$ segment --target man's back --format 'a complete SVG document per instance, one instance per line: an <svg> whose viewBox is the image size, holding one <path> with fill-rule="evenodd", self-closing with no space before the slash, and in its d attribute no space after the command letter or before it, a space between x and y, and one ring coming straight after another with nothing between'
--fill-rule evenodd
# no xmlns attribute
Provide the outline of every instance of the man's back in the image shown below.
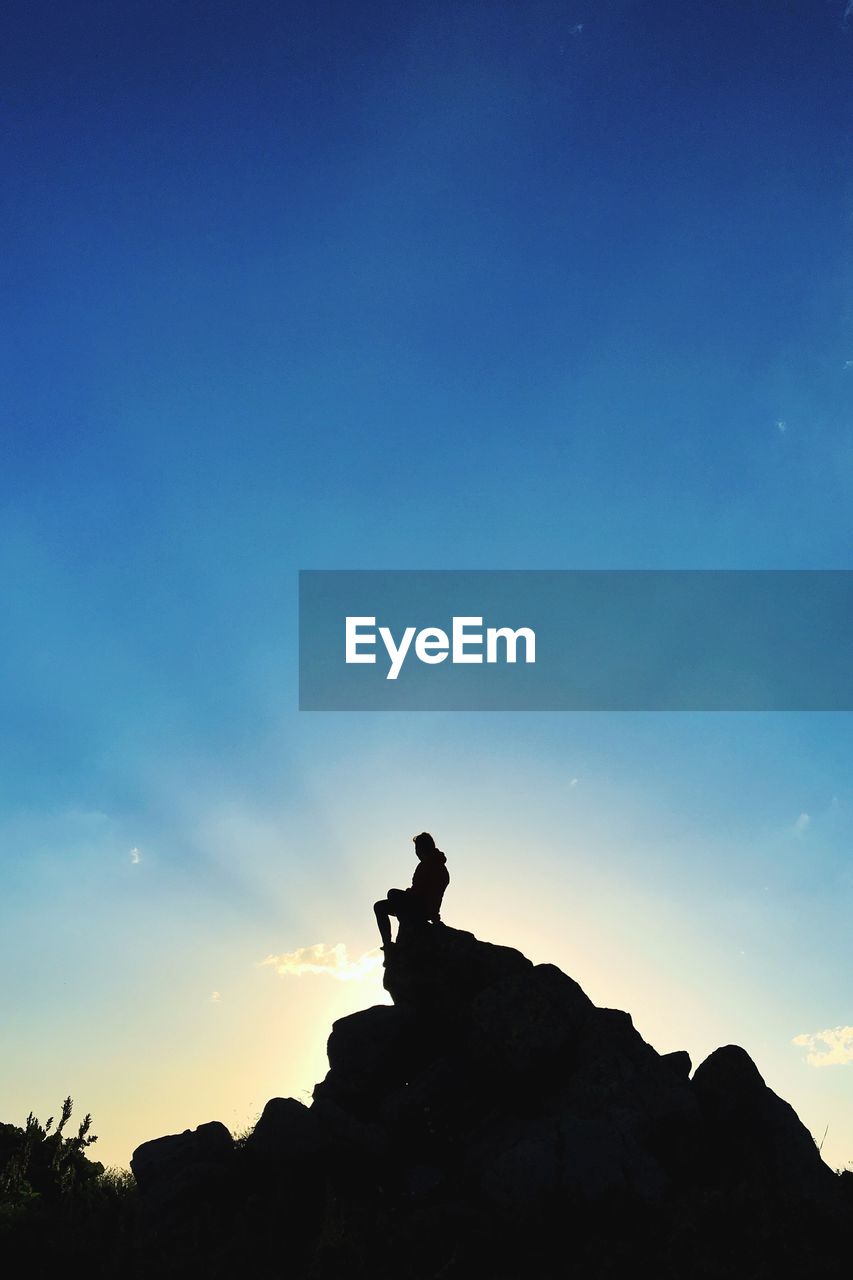
<svg viewBox="0 0 853 1280"><path fill-rule="evenodd" d="M439 919L441 903L450 878L446 865L446 856L441 850L434 848L423 853L413 875L411 890L416 897L423 902L426 912L427 918L434 921Z"/></svg>

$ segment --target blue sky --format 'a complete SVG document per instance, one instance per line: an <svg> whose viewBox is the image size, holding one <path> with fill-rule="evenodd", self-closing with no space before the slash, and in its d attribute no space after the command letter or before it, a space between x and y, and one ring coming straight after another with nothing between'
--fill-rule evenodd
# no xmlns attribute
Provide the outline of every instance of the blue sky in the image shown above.
<svg viewBox="0 0 853 1280"><path fill-rule="evenodd" d="M136 1142L218 1116L237 1129L272 1095L311 1090L332 1016L382 998L376 973L347 982L261 961L344 942L355 959L375 946L371 902L410 874L410 835L432 829L451 862L447 921L566 967L599 1003L627 1007L651 1043L701 1056L730 1039L745 1044L772 1086L795 1105L836 1167L853 1161L853 1061L815 1067L793 1038L851 1026L851 719L842 715L313 715L296 712L296 575L299 568L849 568L853 510L850 126L853 31L843 3L576 3L244 3L9 4L2 48L3 261L0 510L0 923L4 1036L0 1113L6 1121L53 1110L69 1090L94 1115L104 1158L124 1164Z"/></svg>

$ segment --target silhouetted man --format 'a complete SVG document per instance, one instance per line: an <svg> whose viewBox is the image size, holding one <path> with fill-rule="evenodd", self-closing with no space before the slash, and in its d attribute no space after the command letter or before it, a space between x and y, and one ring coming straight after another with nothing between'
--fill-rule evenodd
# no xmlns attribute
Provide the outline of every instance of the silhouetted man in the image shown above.
<svg viewBox="0 0 853 1280"><path fill-rule="evenodd" d="M411 887L405 890L393 889L388 891L387 898L375 903L374 910L382 939L383 949L387 951L392 944L390 916L398 918L399 926L425 924L429 922L440 923L440 909L443 896L449 882L449 874L446 868L446 856L436 847L433 837L425 832L413 838L416 853L419 863L414 872Z"/></svg>

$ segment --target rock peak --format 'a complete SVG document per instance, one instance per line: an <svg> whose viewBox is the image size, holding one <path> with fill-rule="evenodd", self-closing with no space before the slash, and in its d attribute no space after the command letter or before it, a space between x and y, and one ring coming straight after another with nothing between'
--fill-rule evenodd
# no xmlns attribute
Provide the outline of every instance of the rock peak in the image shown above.
<svg viewBox="0 0 853 1280"><path fill-rule="evenodd" d="M310 1108L289 1099L272 1099L246 1142L225 1152L220 1131L211 1127L146 1144L134 1155L134 1169L151 1202L168 1203L171 1184L181 1213L193 1214L193 1193L216 1197L227 1177L229 1205L266 1192L292 1208L289 1229L301 1240L299 1257L311 1276L325 1275L321 1264L330 1209L350 1215L339 1235L331 1274L358 1272L358 1259L371 1258L371 1276L401 1274L385 1257L406 1258L404 1273L418 1279L439 1273L459 1277L486 1264L494 1275L550 1275L545 1260L571 1229L573 1258L585 1276L611 1275L638 1259L624 1253L629 1244L663 1275L681 1275L703 1256L705 1276L739 1276L731 1250L741 1249L744 1276L775 1274L754 1264L787 1266L800 1246L814 1263L814 1231L829 1249L841 1210L839 1184L791 1107L768 1088L745 1049L727 1045L715 1051L691 1075L687 1051L660 1054L642 1038L627 1012L595 1006L575 980L550 964L534 964L519 951L441 924L405 931L385 955L384 986L393 1000L336 1020L328 1040L329 1073L315 1088ZM389 1230L402 1255L387 1249Z"/></svg>

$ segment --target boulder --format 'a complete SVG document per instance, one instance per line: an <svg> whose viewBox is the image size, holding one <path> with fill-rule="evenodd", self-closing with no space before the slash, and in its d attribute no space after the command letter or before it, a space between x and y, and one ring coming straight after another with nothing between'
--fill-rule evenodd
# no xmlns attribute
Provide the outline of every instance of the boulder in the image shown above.
<svg viewBox="0 0 853 1280"><path fill-rule="evenodd" d="M356 1114L369 1115L390 1092L405 1083L412 1065L413 1055L413 1035L412 1020L405 1010L386 1005L378 1005L334 1021L327 1045L330 1069L324 1081L314 1087L314 1099L325 1098L335 1102Z"/></svg>
<svg viewBox="0 0 853 1280"><path fill-rule="evenodd" d="M326 1162L337 1186L345 1188L351 1193L356 1185L361 1193L376 1183L387 1164L389 1148L389 1136L385 1127L373 1119L360 1117L347 1108L340 1105L330 1095L322 1094L312 1103L311 1111L328 1143L329 1158Z"/></svg>
<svg viewBox="0 0 853 1280"><path fill-rule="evenodd" d="M822 1159L815 1142L790 1105L769 1088L745 1049L729 1044L714 1051L694 1072L692 1087L706 1124L708 1169L716 1181L734 1185L750 1184L755 1191L789 1200L824 1202L837 1193L836 1177Z"/></svg>
<svg viewBox="0 0 853 1280"><path fill-rule="evenodd" d="M661 1061L667 1065L678 1077L685 1080L689 1079L692 1068L692 1063L689 1053L685 1050L674 1051L661 1055Z"/></svg>
<svg viewBox="0 0 853 1280"><path fill-rule="evenodd" d="M592 1002L576 982L552 965L545 964L511 973L482 990L471 1002L467 1042L469 1051L483 1072L498 1073L514 1079L520 1086L526 1079L551 1080L563 1073L576 1053L582 1028L593 1011Z"/></svg>
<svg viewBox="0 0 853 1280"><path fill-rule="evenodd" d="M532 969L532 962L515 949L479 941L472 934L442 925L432 925L409 932L385 954L384 986L397 1006L406 1008L438 1027L454 1028L464 1022L472 1000L479 993L503 978Z"/></svg>
<svg viewBox="0 0 853 1280"><path fill-rule="evenodd" d="M620 1010L594 1008L580 1030L573 1067L560 1089L561 1113L602 1123L628 1145L638 1144L673 1177L682 1179L695 1158L701 1121L698 1106L687 1079L679 1075L638 1033L629 1014Z"/></svg>
<svg viewBox="0 0 853 1280"><path fill-rule="evenodd" d="M226 1192L233 1172L234 1142L227 1128L219 1122L213 1121L177 1135L169 1135L142 1143L133 1153L130 1165L144 1203L156 1211L174 1210L182 1211L195 1204L211 1201Z"/></svg>
<svg viewBox="0 0 853 1280"><path fill-rule="evenodd" d="M329 1147L328 1138L318 1121L317 1116L302 1103L292 1098L274 1098L269 1100L252 1132L245 1141L244 1150L249 1159L271 1169L291 1169L301 1171L320 1162Z"/></svg>

